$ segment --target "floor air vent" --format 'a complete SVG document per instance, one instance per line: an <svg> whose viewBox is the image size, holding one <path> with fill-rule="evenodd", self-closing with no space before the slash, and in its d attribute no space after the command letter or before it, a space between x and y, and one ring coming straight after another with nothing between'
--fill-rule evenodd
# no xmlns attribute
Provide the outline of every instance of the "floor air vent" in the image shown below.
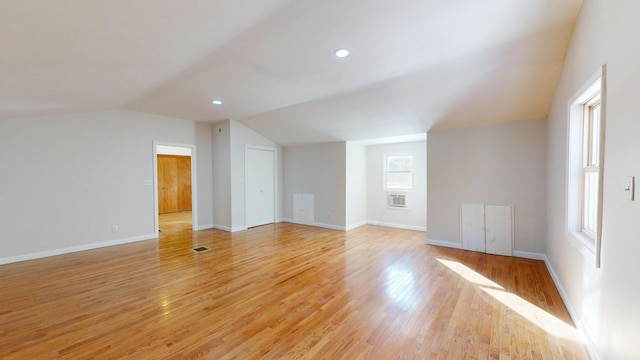
<svg viewBox="0 0 640 360"><path fill-rule="evenodd" d="M201 247L192 248L193 252L198 253L205 252L211 250L211 249L205 246L199 246Z"/></svg>

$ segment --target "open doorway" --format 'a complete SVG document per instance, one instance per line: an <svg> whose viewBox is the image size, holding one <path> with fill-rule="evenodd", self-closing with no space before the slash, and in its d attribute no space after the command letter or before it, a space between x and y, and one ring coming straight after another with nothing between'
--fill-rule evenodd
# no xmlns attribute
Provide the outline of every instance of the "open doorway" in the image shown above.
<svg viewBox="0 0 640 360"><path fill-rule="evenodd" d="M154 169L156 184L154 191L155 196L155 234L197 229L196 203L195 168L195 145L189 145L154 142Z"/></svg>

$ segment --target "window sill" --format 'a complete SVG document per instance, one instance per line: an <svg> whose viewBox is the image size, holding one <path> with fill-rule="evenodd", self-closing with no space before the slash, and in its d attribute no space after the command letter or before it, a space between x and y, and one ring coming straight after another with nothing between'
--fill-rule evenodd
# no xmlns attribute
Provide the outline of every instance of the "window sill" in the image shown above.
<svg viewBox="0 0 640 360"><path fill-rule="evenodd" d="M569 232L568 237L571 243L572 247L576 248L587 260L591 261L595 261L595 255L596 249L593 240L577 232Z"/></svg>

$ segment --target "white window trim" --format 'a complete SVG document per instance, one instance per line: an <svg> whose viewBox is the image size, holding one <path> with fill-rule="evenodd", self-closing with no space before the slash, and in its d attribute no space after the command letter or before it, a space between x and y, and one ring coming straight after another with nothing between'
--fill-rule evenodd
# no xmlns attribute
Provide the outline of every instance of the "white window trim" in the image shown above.
<svg viewBox="0 0 640 360"><path fill-rule="evenodd" d="M603 65L576 93L568 102L567 143L567 179L566 216L567 236L571 243L576 248L586 257L595 262L596 267L600 268L600 255L602 236L603 183L604 167L606 100L606 65ZM584 172L584 166L582 153L585 151L583 138L584 134L583 127L585 105L599 93L600 95L600 136L598 170L599 174L598 185L597 232L593 238L582 232L582 208Z"/></svg>
<svg viewBox="0 0 640 360"><path fill-rule="evenodd" d="M395 192L393 193L403 192L408 193L417 191L417 159L416 152L394 152L390 153L384 153L382 161L383 161L382 186L382 191L387 192ZM413 156L412 185L414 186L410 189L405 189L387 188L387 156Z"/></svg>

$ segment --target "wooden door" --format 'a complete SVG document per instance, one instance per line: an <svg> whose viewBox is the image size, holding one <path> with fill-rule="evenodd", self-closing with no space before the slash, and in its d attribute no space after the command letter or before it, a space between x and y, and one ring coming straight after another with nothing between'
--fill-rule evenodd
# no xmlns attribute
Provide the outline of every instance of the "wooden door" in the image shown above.
<svg viewBox="0 0 640 360"><path fill-rule="evenodd" d="M189 211L192 207L191 200L192 196L191 191L191 158L187 156L158 155L157 168L158 166L158 203L159 213L167 213L181 211Z"/></svg>
<svg viewBox="0 0 640 360"><path fill-rule="evenodd" d="M158 155L158 199L159 213L166 213L178 211L178 171L177 160L174 156Z"/></svg>
<svg viewBox="0 0 640 360"><path fill-rule="evenodd" d="M177 166L178 170L177 174L178 176L177 180L178 190L178 211L188 211L192 210L192 197L191 174L191 157L182 156L177 158Z"/></svg>

